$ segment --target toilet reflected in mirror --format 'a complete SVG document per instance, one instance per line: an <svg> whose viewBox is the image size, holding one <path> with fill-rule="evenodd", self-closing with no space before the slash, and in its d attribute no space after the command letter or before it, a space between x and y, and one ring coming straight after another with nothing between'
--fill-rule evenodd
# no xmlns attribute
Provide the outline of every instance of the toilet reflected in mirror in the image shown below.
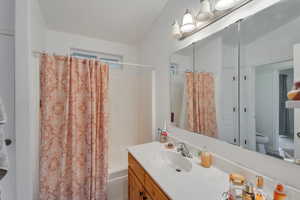
<svg viewBox="0 0 300 200"><path fill-rule="evenodd" d="M263 134L256 133L256 139L257 151L261 153L266 154L266 147L269 143L270 139L269 141L269 137L262 135Z"/></svg>

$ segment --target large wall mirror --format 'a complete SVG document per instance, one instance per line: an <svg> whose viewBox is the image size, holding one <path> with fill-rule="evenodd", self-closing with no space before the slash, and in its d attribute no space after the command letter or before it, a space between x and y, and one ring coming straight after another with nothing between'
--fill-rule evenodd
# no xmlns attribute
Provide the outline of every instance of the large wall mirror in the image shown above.
<svg viewBox="0 0 300 200"><path fill-rule="evenodd" d="M292 89L294 81L299 80L300 76L300 70L297 70L297 63L300 63L300 9L300 0L286 0L278 3L252 16L238 22L211 36L173 54L170 59L171 122L177 127L218 139L264 154L269 155L293 163L300 159L300 138L296 135L300 130L300 115L297 110L286 108L287 92Z"/></svg>

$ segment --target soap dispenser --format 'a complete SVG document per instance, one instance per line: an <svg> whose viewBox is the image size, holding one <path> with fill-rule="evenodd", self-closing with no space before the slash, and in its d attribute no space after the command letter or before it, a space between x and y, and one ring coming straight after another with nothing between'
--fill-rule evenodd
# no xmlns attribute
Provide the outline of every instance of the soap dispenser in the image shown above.
<svg viewBox="0 0 300 200"><path fill-rule="evenodd" d="M162 143L166 143L167 141L168 132L167 129L167 123L165 119L164 124L164 126L160 134L160 142Z"/></svg>

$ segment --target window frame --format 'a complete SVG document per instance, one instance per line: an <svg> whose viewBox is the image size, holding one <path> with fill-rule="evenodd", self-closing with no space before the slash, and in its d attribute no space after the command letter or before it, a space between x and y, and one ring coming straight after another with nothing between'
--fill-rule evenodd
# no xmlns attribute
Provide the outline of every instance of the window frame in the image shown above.
<svg viewBox="0 0 300 200"><path fill-rule="evenodd" d="M110 69L123 69L123 64L113 63L108 63L111 62L118 62L122 63L123 61L123 56L111 54L99 52L85 50L79 49L75 49L71 48L70 51L70 55L75 57L82 58L91 59L95 59L105 63L109 64Z"/></svg>

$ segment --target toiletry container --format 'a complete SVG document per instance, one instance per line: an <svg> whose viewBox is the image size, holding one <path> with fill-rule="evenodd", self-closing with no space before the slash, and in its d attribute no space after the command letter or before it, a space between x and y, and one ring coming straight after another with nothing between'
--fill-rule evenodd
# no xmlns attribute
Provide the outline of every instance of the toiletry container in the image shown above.
<svg viewBox="0 0 300 200"><path fill-rule="evenodd" d="M296 101L300 100L300 81L296 81L294 84L294 86L292 90L288 92L287 96L289 100L298 100Z"/></svg>
<svg viewBox="0 0 300 200"><path fill-rule="evenodd" d="M242 198L242 193L245 181L246 180L244 176L243 176L239 174L233 173L229 175L230 186L229 191L229 200L238 200Z"/></svg>
<svg viewBox="0 0 300 200"><path fill-rule="evenodd" d="M212 157L211 153L207 152L205 149L204 147L204 149L201 153L200 155L201 159L201 165L206 168L210 168L212 164Z"/></svg>
<svg viewBox="0 0 300 200"><path fill-rule="evenodd" d="M256 187L257 187L256 189L255 200L265 200L266 198L266 196L263 190L264 184L264 178L261 176L257 176L256 179Z"/></svg>
<svg viewBox="0 0 300 200"><path fill-rule="evenodd" d="M167 128L167 124L165 120L164 123L164 127L160 133L160 142L162 143L166 143L167 141L168 133Z"/></svg>
<svg viewBox="0 0 300 200"><path fill-rule="evenodd" d="M286 200L287 196L285 192L284 186L282 184L278 184L275 189L274 191L274 195L273 200Z"/></svg>
<svg viewBox="0 0 300 200"><path fill-rule="evenodd" d="M255 200L255 197L254 188L252 184L248 182L248 183L245 184L242 195L242 200Z"/></svg>

